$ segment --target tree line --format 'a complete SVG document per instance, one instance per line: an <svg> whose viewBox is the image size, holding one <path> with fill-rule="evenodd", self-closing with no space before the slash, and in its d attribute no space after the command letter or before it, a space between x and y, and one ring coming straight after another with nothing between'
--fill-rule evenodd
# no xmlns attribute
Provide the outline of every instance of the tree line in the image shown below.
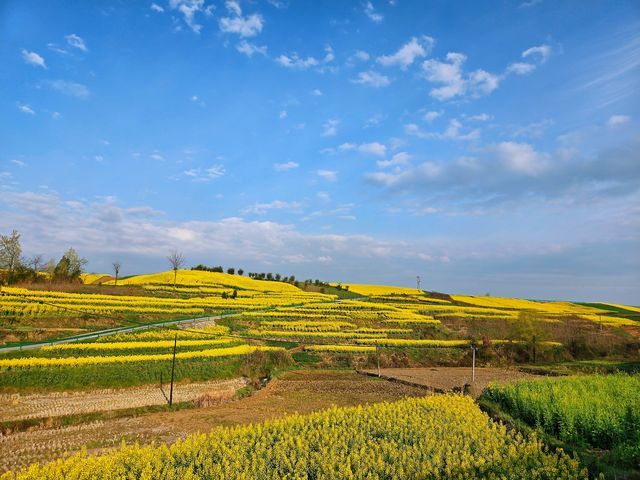
<svg viewBox="0 0 640 480"><path fill-rule="evenodd" d="M49 281L54 282L70 282L79 281L84 267L87 263L86 259L79 256L75 249L69 248L58 261L53 258L44 263L43 255L39 254L27 258L22 255L22 248L20 242L20 235L15 229L9 235L0 235L0 284L11 284L29 282Z"/></svg>

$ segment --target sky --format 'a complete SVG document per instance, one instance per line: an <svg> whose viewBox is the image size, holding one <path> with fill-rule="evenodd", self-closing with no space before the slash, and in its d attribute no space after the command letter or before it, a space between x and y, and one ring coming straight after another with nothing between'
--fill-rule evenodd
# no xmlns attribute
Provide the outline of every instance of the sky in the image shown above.
<svg viewBox="0 0 640 480"><path fill-rule="evenodd" d="M201 263L331 281L414 286L419 274L422 288L443 292L640 304L640 5L634 1L410 1L178 0L89 2L4 0L0 2L0 234L19 230L25 256L59 257L70 246L89 260L87 271L109 273L113 261L121 261L123 275L170 269L166 257L173 249L183 252L189 266Z"/></svg>

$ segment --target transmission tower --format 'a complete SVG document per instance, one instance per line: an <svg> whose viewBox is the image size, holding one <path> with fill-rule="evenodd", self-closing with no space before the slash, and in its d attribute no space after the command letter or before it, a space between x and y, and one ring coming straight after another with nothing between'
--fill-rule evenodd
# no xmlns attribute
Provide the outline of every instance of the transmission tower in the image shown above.
<svg viewBox="0 0 640 480"><path fill-rule="evenodd" d="M416 276L417 288L419 290L420 290L421 282L421 278L418 274L418 276Z"/></svg>

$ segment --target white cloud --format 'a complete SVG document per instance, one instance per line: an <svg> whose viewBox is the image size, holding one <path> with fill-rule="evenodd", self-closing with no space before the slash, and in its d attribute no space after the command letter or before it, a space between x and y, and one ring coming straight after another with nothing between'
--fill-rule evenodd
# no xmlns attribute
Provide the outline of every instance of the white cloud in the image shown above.
<svg viewBox="0 0 640 480"><path fill-rule="evenodd" d="M60 93L80 99L84 100L88 98L91 94L91 93L88 87L82 84L63 80L53 80L48 82L48 85L54 90Z"/></svg>
<svg viewBox="0 0 640 480"><path fill-rule="evenodd" d="M368 52L361 50L357 50L354 55L355 58L361 61L367 61L370 59L370 55Z"/></svg>
<svg viewBox="0 0 640 480"><path fill-rule="evenodd" d="M190 178L195 182L208 182L212 180L220 177L225 174L225 169L223 165L216 164L204 169L200 168L194 168L187 170L183 172L184 175Z"/></svg>
<svg viewBox="0 0 640 480"><path fill-rule="evenodd" d="M422 130L417 124L406 124L404 127L406 134L421 138L430 139L452 140L467 141L476 140L480 138L480 129L477 128L468 130L465 132L462 131L463 125L458 119L451 119L445 131L441 132L431 132Z"/></svg>
<svg viewBox="0 0 640 480"><path fill-rule="evenodd" d="M59 119L61 116L60 112L55 111L51 113L51 117L54 119Z"/></svg>
<svg viewBox="0 0 640 480"><path fill-rule="evenodd" d="M104 156L100 155L95 155L94 157L95 161L100 163L104 161Z"/></svg>
<svg viewBox="0 0 640 480"><path fill-rule="evenodd" d="M237 44L235 49L251 58L255 53L265 56L267 55L267 45L262 46L258 46L249 42L243 40Z"/></svg>
<svg viewBox="0 0 640 480"><path fill-rule="evenodd" d="M161 161L165 159L164 158L160 153L156 152L153 152L149 157L153 160L157 161Z"/></svg>
<svg viewBox="0 0 640 480"><path fill-rule="evenodd" d="M316 96L322 96L323 94L321 90L319 89L315 89L311 91L311 95Z"/></svg>
<svg viewBox="0 0 640 480"><path fill-rule="evenodd" d="M316 175L327 181L333 182L337 180L337 173L338 172L330 170L320 169L316 171Z"/></svg>
<svg viewBox="0 0 640 480"><path fill-rule="evenodd" d="M532 47L526 50L522 54L522 58L532 57L541 64L547 61L550 56L551 52L551 47L545 43L541 45Z"/></svg>
<svg viewBox="0 0 640 480"><path fill-rule="evenodd" d="M335 136L337 133L337 127L340 122L338 119L328 119L323 125L323 129L322 136Z"/></svg>
<svg viewBox="0 0 640 480"><path fill-rule="evenodd" d="M335 60L335 55L332 47L330 46L326 46L325 49L325 56L322 62L329 63Z"/></svg>
<svg viewBox="0 0 640 480"><path fill-rule="evenodd" d="M631 119L631 117L627 115L613 115L608 119L607 123L607 127L613 128L627 124Z"/></svg>
<svg viewBox="0 0 640 480"><path fill-rule="evenodd" d="M368 143L362 144L358 146L358 151L363 153L375 155L380 156L384 156L386 153L386 146L378 142Z"/></svg>
<svg viewBox="0 0 640 480"><path fill-rule="evenodd" d="M492 118L491 116L485 113L473 115L466 117L468 120L472 121L485 122L491 120Z"/></svg>
<svg viewBox="0 0 640 480"><path fill-rule="evenodd" d="M65 40L67 41L67 44L74 48L87 52L88 50L86 46L85 42L81 37L73 33L65 36Z"/></svg>
<svg viewBox="0 0 640 480"><path fill-rule="evenodd" d="M228 11L236 16L240 16L242 15L242 11L238 1L232 0L227 0L225 3L225 7L226 7Z"/></svg>
<svg viewBox="0 0 640 480"><path fill-rule="evenodd" d="M505 167L514 172L531 176L536 176L546 171L550 166L550 162L548 154L538 153L530 144L524 143L506 142L503 142L487 147L487 151L493 154Z"/></svg>
<svg viewBox="0 0 640 480"><path fill-rule="evenodd" d="M536 69L535 65L528 63L518 62L510 64L507 68L507 73L513 73L519 75L524 75L530 73Z"/></svg>
<svg viewBox="0 0 640 480"><path fill-rule="evenodd" d="M150 7L150 9L156 12L160 13L164 12L164 8L161 6L155 3L152 3Z"/></svg>
<svg viewBox="0 0 640 480"><path fill-rule="evenodd" d="M370 71L360 72L357 78L352 80L353 83L360 84L377 88L388 86L391 82L389 77L376 72L372 70L368 70Z"/></svg>
<svg viewBox="0 0 640 480"><path fill-rule="evenodd" d="M383 15L377 12L376 11L371 1L367 1L365 4L364 8L364 12L369 19L375 23L379 23L383 21L384 18Z"/></svg>
<svg viewBox="0 0 640 480"><path fill-rule="evenodd" d="M392 156L391 160L385 160L377 161L376 163L379 168L386 168L391 167L402 166L408 164L412 156L405 152L400 152Z"/></svg>
<svg viewBox="0 0 640 480"><path fill-rule="evenodd" d="M425 113L423 117L426 122L432 123L434 120L442 115L442 111L429 111Z"/></svg>
<svg viewBox="0 0 640 480"><path fill-rule="evenodd" d="M253 214L262 215L266 214L269 210L281 210L300 211L302 205L298 202L288 202L277 200L266 203L256 203L252 206L246 208L242 210L242 214Z"/></svg>
<svg viewBox="0 0 640 480"><path fill-rule="evenodd" d="M26 165L27 164L23 161L16 159L12 159L11 162L12 163L21 168L25 167Z"/></svg>
<svg viewBox="0 0 640 480"><path fill-rule="evenodd" d="M37 66L47 69L47 67L44 58L36 52L31 52L23 49L22 52L23 59L26 63L30 65Z"/></svg>
<svg viewBox="0 0 640 480"><path fill-rule="evenodd" d="M200 33L203 25L196 23L195 17L197 13L201 13L208 17L213 14L214 5L205 6L205 0L169 0L169 5L171 9L179 11L183 16L185 22L194 33Z"/></svg>
<svg viewBox="0 0 640 480"><path fill-rule="evenodd" d="M377 62L386 67L393 66L399 66L402 70L406 70L417 58L426 56L430 53L434 42L433 38L424 35L419 38L413 37L395 53L390 55L381 56L377 58Z"/></svg>
<svg viewBox="0 0 640 480"><path fill-rule="evenodd" d="M553 125L554 121L550 119L545 119L538 122L534 122L522 127L517 128L513 134L514 137L530 137L534 138L541 137L547 128Z"/></svg>
<svg viewBox="0 0 640 480"><path fill-rule="evenodd" d="M525 1L519 5L519 8L529 8L539 4L542 3L543 0L529 0Z"/></svg>
<svg viewBox="0 0 640 480"><path fill-rule="evenodd" d="M387 147L383 144L376 142L357 144L347 142L342 144L338 146L338 150L343 151L357 151L361 153L382 156L386 154Z"/></svg>
<svg viewBox="0 0 640 480"><path fill-rule="evenodd" d="M274 171L275 170L280 172L284 171L288 171L299 167L299 163L292 161L288 161L288 162L281 163L277 163L273 164Z"/></svg>
<svg viewBox="0 0 640 480"><path fill-rule="evenodd" d="M206 107L206 103L197 95L192 95L190 98L191 101L196 104L202 107Z"/></svg>
<svg viewBox="0 0 640 480"><path fill-rule="evenodd" d="M430 95L438 100L443 101L468 94L475 97L487 95L497 88L501 78L484 70L480 69L467 73L464 72L462 67L467 58L464 54L453 52L449 52L446 57L446 62L441 62L433 59L424 61L422 67L428 81L443 84L443 86L431 89Z"/></svg>
<svg viewBox="0 0 640 480"><path fill-rule="evenodd" d="M17 103L17 108L22 112L31 115L35 115L35 112L30 105L26 104Z"/></svg>
<svg viewBox="0 0 640 480"><path fill-rule="evenodd" d="M286 118L287 116L287 111L285 110L281 110L283 111L280 111L279 115L279 119L281 119L281 120Z"/></svg>
<svg viewBox="0 0 640 480"><path fill-rule="evenodd" d="M227 33L234 33L239 35L242 37L252 37L257 35L263 30L264 20L261 14L252 14L248 16L243 16L241 8L238 2L234 0L226 0L225 5L232 16L230 17L223 17L219 19L219 26L221 31Z"/></svg>
<svg viewBox="0 0 640 480"><path fill-rule="evenodd" d="M381 124L385 117L382 113L377 113L372 116L368 118L363 128L377 127Z"/></svg>
<svg viewBox="0 0 640 480"><path fill-rule="evenodd" d="M318 60L313 57L307 57L306 59L299 57L297 53L293 53L292 55L288 56L283 54L276 58L276 62L282 66L293 69L304 70L319 64Z"/></svg>

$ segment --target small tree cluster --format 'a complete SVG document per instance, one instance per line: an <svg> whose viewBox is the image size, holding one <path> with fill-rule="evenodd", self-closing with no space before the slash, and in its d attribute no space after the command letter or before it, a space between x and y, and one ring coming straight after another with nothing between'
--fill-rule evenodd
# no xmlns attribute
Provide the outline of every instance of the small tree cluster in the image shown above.
<svg viewBox="0 0 640 480"><path fill-rule="evenodd" d="M211 272L224 273L225 269L221 266L215 266L211 267L201 264L191 267L191 270L206 271ZM233 267L229 267L226 269L226 273L232 275L237 274L241 276L244 274L244 270L242 268L238 268L237 270Z"/></svg>
<svg viewBox="0 0 640 480"><path fill-rule="evenodd" d="M22 257L22 248L20 242L21 234L14 230L8 235L0 235L0 282L11 284L21 282L37 282L45 278L57 282L70 282L79 281L84 267L87 263L86 259L80 257L74 249L70 248L66 251L58 262L51 258L45 265L41 253L29 258Z"/></svg>

